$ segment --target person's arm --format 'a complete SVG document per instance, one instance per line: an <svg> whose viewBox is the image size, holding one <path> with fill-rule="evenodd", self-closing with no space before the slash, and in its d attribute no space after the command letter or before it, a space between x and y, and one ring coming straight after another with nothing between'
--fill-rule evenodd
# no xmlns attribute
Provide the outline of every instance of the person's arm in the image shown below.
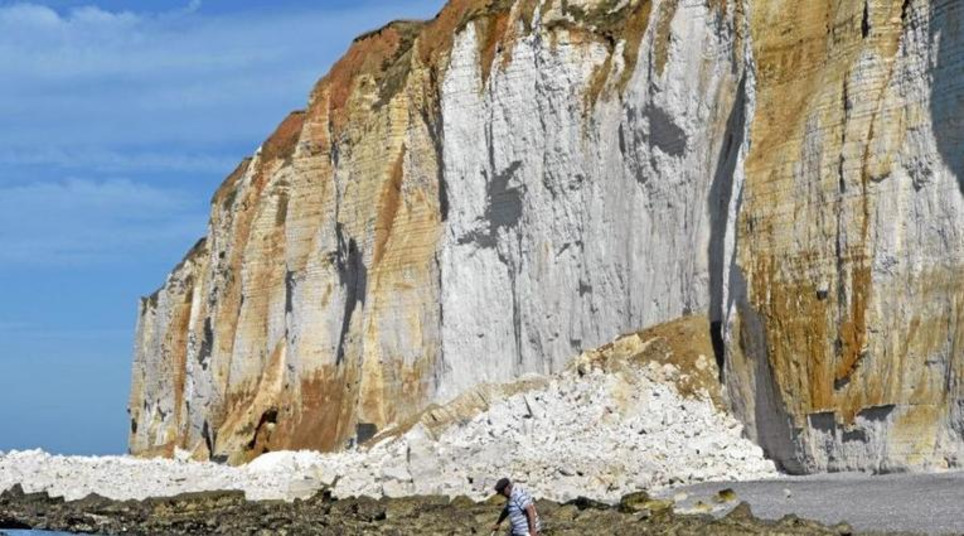
<svg viewBox="0 0 964 536"><path fill-rule="evenodd" d="M508 516L508 505L506 505L501 512L497 522L492 526L493 530L498 530L501 524Z"/></svg>
<svg viewBox="0 0 964 536"><path fill-rule="evenodd" d="M533 502L530 501L526 509L528 525L529 534L533 536L537 535L537 529L536 525L537 513Z"/></svg>

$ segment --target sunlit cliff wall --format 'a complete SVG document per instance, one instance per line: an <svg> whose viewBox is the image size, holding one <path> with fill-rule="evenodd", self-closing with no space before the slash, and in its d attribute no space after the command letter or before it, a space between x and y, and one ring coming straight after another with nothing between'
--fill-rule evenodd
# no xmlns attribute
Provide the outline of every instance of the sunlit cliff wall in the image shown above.
<svg viewBox="0 0 964 536"><path fill-rule="evenodd" d="M726 307L730 396L763 445L791 468L800 470L857 468L879 470L959 464L962 444L962 310L964 303L962 262L964 71L961 23L964 5L954 1L870 0L866 2L754 2L749 16L752 44L747 50L754 91L749 147L735 173L730 203Z"/></svg>
<svg viewBox="0 0 964 536"><path fill-rule="evenodd" d="M639 328L695 312L709 316L732 407L767 451L790 470L905 468L957 463L964 429L959 380L962 291L964 132L963 8L951 1L615 0L452 0L432 22L398 22L360 38L314 89L305 110L289 116L253 157L241 163L214 196L208 233L140 309L131 400L131 451L169 455L178 447L202 457L242 462L266 450L343 447L483 381L506 381L528 372L555 372L573 355Z"/></svg>

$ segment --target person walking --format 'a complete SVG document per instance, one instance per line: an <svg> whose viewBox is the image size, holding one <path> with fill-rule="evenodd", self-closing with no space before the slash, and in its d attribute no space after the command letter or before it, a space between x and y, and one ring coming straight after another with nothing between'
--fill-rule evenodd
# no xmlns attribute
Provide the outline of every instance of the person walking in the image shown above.
<svg viewBox="0 0 964 536"><path fill-rule="evenodd" d="M541 521L536 510L534 502L530 494L522 487L514 484L507 478L502 478L495 484L495 491L508 499L497 521L492 527L492 531L498 531L503 521L508 518L510 522L510 529L508 534L512 536L538 536L542 530Z"/></svg>

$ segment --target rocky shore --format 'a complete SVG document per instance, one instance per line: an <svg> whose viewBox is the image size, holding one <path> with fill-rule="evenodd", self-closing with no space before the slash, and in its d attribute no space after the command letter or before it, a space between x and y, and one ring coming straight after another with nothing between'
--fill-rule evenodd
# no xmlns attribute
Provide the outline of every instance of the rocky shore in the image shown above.
<svg viewBox="0 0 964 536"><path fill-rule="evenodd" d="M115 501L95 495L71 502L42 493L25 493L17 486L0 494L0 528L55 530L108 535L123 534L209 535L214 534L247 535L446 534L457 535L488 534L502 503L498 496L479 503L463 497L453 499L437 496L374 499L369 497L336 499L325 490L306 500L283 501L247 501L241 491L207 492L135 501ZM626 496L615 506L580 498L564 503L541 500L536 504L545 524L544 535L618 534L731 535L756 534L779 535L826 534L852 534L847 524L831 527L789 516L777 521L765 521L754 517L748 505L741 502L725 516L717 519L707 515L681 515L674 512L672 501L654 499L640 491ZM721 494L719 500L737 503L733 495Z"/></svg>

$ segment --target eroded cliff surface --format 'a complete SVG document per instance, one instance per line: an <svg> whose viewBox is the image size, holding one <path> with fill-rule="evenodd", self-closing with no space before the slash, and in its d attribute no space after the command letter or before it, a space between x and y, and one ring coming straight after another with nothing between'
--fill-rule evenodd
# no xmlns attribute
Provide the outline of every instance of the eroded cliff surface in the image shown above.
<svg viewBox="0 0 964 536"><path fill-rule="evenodd" d="M131 451L141 454L170 454L176 447L238 463L271 449L340 449L479 384L560 370L569 358L627 332L685 315L706 313L724 370L731 405L766 451L791 470L916 467L957 463L964 423L958 394L962 248L961 124L964 69L959 23L964 11L952 1L886 0L812 2L727 0L453 0L430 22L397 22L359 38L312 92L307 108L288 117L252 158L242 163L214 196L208 233L155 294L141 303L131 400Z"/></svg>
<svg viewBox="0 0 964 536"><path fill-rule="evenodd" d="M755 90L749 147L736 172L732 198L727 337L731 396L763 445L792 470L861 469L885 470L959 465L962 444L961 395L962 214L959 119L962 113L961 4L948 1L870 1L825 3L757 2L750 17L752 43L748 50Z"/></svg>

